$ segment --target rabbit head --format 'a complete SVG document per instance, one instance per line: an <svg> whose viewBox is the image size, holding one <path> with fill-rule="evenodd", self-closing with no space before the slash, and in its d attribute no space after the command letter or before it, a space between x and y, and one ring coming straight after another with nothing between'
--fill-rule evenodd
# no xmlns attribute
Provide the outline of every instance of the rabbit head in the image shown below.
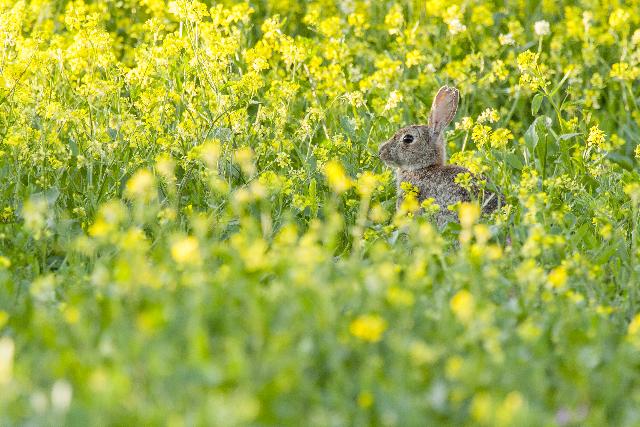
<svg viewBox="0 0 640 427"><path fill-rule="evenodd" d="M396 132L392 138L382 144L379 149L379 157L388 165L403 169L418 169L434 165L443 165L445 161L445 151L443 131L453 119L457 109L459 98L459 93L457 89L443 85L435 96L427 125L413 125L405 127Z"/></svg>

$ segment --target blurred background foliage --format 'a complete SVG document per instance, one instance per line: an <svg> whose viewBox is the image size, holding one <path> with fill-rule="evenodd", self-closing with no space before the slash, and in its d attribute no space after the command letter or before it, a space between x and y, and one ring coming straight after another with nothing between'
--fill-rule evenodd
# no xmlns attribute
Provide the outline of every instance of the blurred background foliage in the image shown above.
<svg viewBox="0 0 640 427"><path fill-rule="evenodd" d="M530 1L193 1L133 0L99 1L0 0L0 425L336 425L640 425L639 178L640 1ZM444 83L458 87L462 95L460 110L447 136L450 160L486 177L506 195L507 205L490 218L479 218L475 204L458 206L461 222L439 230L409 200L396 211L394 175L377 160L377 146L402 125L425 122L434 92Z"/></svg>

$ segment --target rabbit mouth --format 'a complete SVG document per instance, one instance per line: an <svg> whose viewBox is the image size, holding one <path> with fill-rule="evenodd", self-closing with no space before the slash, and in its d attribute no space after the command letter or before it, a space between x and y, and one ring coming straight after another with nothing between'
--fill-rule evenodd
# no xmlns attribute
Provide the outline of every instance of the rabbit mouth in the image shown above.
<svg viewBox="0 0 640 427"><path fill-rule="evenodd" d="M378 153L379 157L386 165L396 167L400 167L400 164L396 161L395 161L391 155L391 151L388 145L387 144L383 144L379 149Z"/></svg>
<svg viewBox="0 0 640 427"><path fill-rule="evenodd" d="M387 155L382 154L378 157L388 166L395 167L401 167L401 164L398 162L394 160Z"/></svg>

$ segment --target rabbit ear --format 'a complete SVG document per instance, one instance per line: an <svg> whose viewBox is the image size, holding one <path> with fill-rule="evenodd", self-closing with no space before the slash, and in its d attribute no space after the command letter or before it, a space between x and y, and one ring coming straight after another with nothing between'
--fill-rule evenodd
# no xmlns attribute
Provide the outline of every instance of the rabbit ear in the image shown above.
<svg viewBox="0 0 640 427"><path fill-rule="evenodd" d="M459 91L455 88L447 86L443 86L439 90L436 95L433 102L431 112L429 118L429 125L433 130L434 133L439 134L453 119L456 113L459 99Z"/></svg>

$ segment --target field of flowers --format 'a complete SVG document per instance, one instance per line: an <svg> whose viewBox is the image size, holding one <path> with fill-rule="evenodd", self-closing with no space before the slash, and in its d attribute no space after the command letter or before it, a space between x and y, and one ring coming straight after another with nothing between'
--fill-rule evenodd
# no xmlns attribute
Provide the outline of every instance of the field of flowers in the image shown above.
<svg viewBox="0 0 640 427"><path fill-rule="evenodd" d="M0 0L0 425L318 425L638 426L640 417L640 0L382 0L265 0L205 2L194 0ZM438 230L410 197L396 211L394 173L377 158L378 146L402 126L426 121L434 92L445 83L461 90L460 109L446 136L449 160L486 176L505 194L507 205L490 217L479 217L476 204L457 205L460 222Z"/></svg>

